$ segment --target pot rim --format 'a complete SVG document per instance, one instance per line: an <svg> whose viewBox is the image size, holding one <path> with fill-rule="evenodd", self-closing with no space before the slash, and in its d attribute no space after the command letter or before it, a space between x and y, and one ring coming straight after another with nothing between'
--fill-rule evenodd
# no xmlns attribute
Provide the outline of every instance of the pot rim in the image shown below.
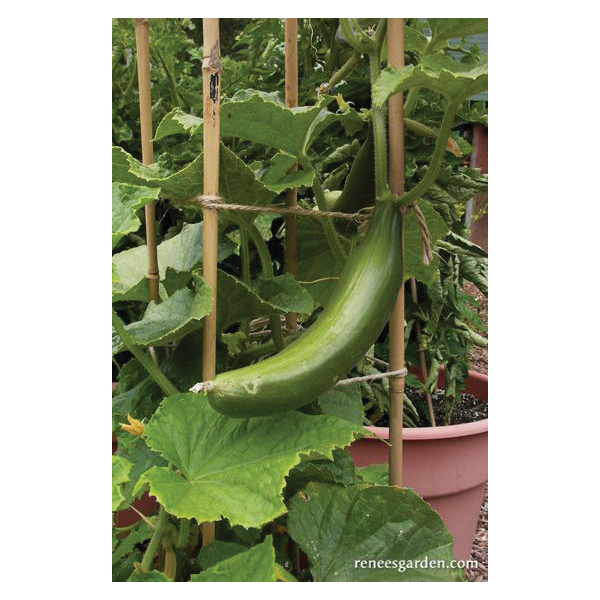
<svg viewBox="0 0 600 600"><path fill-rule="evenodd" d="M403 440L414 441L425 441L429 440L454 438L482 434L488 432L488 418L470 423L456 425L432 427L403 428L402 436ZM365 429L384 439L389 439L389 427L365 426ZM474 371L469 371L469 376L487 382L488 378L487 374L478 373Z"/></svg>

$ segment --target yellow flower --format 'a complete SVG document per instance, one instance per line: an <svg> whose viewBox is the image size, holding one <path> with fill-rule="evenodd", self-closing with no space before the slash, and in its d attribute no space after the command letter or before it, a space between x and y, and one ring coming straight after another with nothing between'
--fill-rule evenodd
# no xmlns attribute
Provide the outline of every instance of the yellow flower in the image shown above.
<svg viewBox="0 0 600 600"><path fill-rule="evenodd" d="M128 414L127 419L128 417L129 424L120 423L120 428L134 435L142 435L144 432L144 424L141 422L135 419Z"/></svg>

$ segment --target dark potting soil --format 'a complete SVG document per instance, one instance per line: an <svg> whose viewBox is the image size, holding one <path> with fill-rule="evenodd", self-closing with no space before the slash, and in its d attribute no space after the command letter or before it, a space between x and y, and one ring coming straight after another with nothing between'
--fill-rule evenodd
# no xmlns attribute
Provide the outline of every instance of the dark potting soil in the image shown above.
<svg viewBox="0 0 600 600"><path fill-rule="evenodd" d="M449 425L454 425L474 422L488 418L488 403L475 397L471 394L463 393L460 401L454 408ZM440 388L432 396L432 401L437 425L444 425L444 407L445 388ZM421 392L414 388L406 386L404 391L416 407L426 408L426 398ZM389 417L386 413L375 425L381 427L389 427ZM418 425L424 427L430 426L429 418L424 417Z"/></svg>

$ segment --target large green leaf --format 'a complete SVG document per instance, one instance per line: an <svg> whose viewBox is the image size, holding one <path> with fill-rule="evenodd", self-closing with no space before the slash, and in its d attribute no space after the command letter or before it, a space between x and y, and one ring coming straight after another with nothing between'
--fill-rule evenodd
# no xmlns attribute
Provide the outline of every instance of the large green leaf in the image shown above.
<svg viewBox="0 0 600 600"><path fill-rule="evenodd" d="M186 288L177 291L165 301L161 303L150 302L147 307L142 319L126 326L127 330L141 346L162 346L179 339L201 327L203 318L210 313L211 305L211 290L196 270L193 274L195 287L195 291Z"/></svg>
<svg viewBox="0 0 600 600"><path fill-rule="evenodd" d="M286 509L281 496L287 473L305 456L312 458L331 458L333 448L346 446L353 440L359 428L346 421L323 415L310 415L291 411L268 417L242 420L225 417L212 409L203 394L188 393L167 397L144 430L148 445L173 464L178 472L162 467L153 467L142 476L138 485L149 484L151 491L168 512L179 517L192 517L199 521L215 521L225 516L231 523L256 528L284 513Z"/></svg>
<svg viewBox="0 0 600 600"><path fill-rule="evenodd" d="M428 38L426 36L415 29L405 24L404 29L404 45L405 51L415 51L419 53L423 52L427 46L428 42Z"/></svg>
<svg viewBox="0 0 600 600"><path fill-rule="evenodd" d="M293 312L301 314L310 314L314 308L314 304L311 296L302 285L297 282L291 274L286 274L266 279L258 279L255 283L254 287L259 296L273 307L282 312Z"/></svg>
<svg viewBox="0 0 600 600"><path fill-rule="evenodd" d="M400 69L390 66L386 67L381 73L373 87L373 101L376 106L382 106L390 96L400 91L416 87L428 88L438 92L443 95L450 101L461 101L487 89L488 81L488 75L487 56L474 66L468 66L457 62L446 54L425 55L419 65L408 65Z"/></svg>
<svg viewBox="0 0 600 600"><path fill-rule="evenodd" d="M244 552L235 555L222 561L198 574L192 575L191 582L275 582L277 578L277 573L275 559L275 553L272 541L272 536L268 535L262 543L257 545Z"/></svg>
<svg viewBox="0 0 600 600"><path fill-rule="evenodd" d="M119 561L125 558L130 553L133 551L136 544L140 544L151 538L152 532L145 521L140 520L133 530L131 530L125 538L121 537L115 538L113 529L113 545L112 562L113 566Z"/></svg>
<svg viewBox="0 0 600 600"><path fill-rule="evenodd" d="M352 385L338 386L319 396L318 402L324 414L332 415L354 423L358 426L363 425L364 411L359 384L350 384Z"/></svg>
<svg viewBox="0 0 600 600"><path fill-rule="evenodd" d="M274 307L263 301L257 293L242 281L223 271L218 270L217 277L217 327L220 332L228 327L245 319L250 319L262 316L268 316L274 312Z"/></svg>
<svg viewBox="0 0 600 600"><path fill-rule="evenodd" d="M274 192L279 193L287 189L292 188L312 185L315 174L314 170L310 170L306 171L301 169L290 171L291 167L295 164L295 158L283 153L277 153L271 160L270 164L260 175L260 179L265 186Z"/></svg>
<svg viewBox="0 0 600 600"><path fill-rule="evenodd" d="M386 462L381 464L376 464L358 468L357 471L364 481L373 484L385 486L389 484L389 466Z"/></svg>
<svg viewBox="0 0 600 600"><path fill-rule="evenodd" d="M358 484L345 487L327 483L311 483L291 501L288 519L288 531L309 557L314 581L465 581L461 569L449 568L453 559L452 538L437 513L411 490L393 487ZM415 565L415 561L444 561L448 568ZM360 564L362 560L382 561L380 568L366 568ZM409 568L402 572L401 564ZM384 561L389 561L386 569Z"/></svg>
<svg viewBox="0 0 600 600"><path fill-rule="evenodd" d="M118 510L121 506L125 504L125 497L123 493L123 484L129 480L129 474L133 466L131 462L122 457L112 455L112 511Z"/></svg>
<svg viewBox="0 0 600 600"><path fill-rule="evenodd" d="M347 132L351 135L363 126L364 120L352 109L343 114L331 113L325 108L334 98L324 97L314 106L297 107L291 109L268 99L263 95L250 90L239 91L229 102L223 104L221 108L221 135L237 137L278 149L285 153L297 158L304 154L322 130L334 122L341 122L346 128Z"/></svg>
<svg viewBox="0 0 600 600"><path fill-rule="evenodd" d="M309 460L303 461L294 467L287 477L287 484L285 492L287 499L295 494L311 482L328 482L343 485L350 485L362 481L351 457L346 449L339 449L334 451L332 460Z"/></svg>
<svg viewBox="0 0 600 600"><path fill-rule="evenodd" d="M117 434L118 444L117 456L129 461L132 465L129 473L128 480L122 487L123 494L127 502L131 503L133 500L141 495L142 490L136 490L136 494L132 493L141 475L146 471L153 466L166 466L167 462L157 453L150 449L141 437L135 436L125 432L121 432Z"/></svg>
<svg viewBox="0 0 600 600"><path fill-rule="evenodd" d="M175 203L187 203L203 193L203 155L201 152L196 159L175 173L161 176L154 167L144 165L119 147L113 147L113 180L151 187L161 187L161 194ZM221 143L220 150L219 193L226 202L248 205L269 204L275 196L274 192L266 188L256 177L252 170L230 150Z"/></svg>
<svg viewBox="0 0 600 600"><path fill-rule="evenodd" d="M404 281L412 277L427 284L431 284L439 267L439 258L434 254L432 261L428 266L423 263L423 248L419 224L413 211L409 211L403 220L404 236ZM423 213L430 235L432 248L435 248L436 243L447 234L448 228L444 220L430 204L424 200L418 200L418 205Z"/></svg>
<svg viewBox="0 0 600 600"><path fill-rule="evenodd" d="M112 248L114 249L121 239L129 233L137 231L141 225L141 222L137 215L138 210L149 203L157 200L160 192L160 188L152 188L120 183L112 183Z"/></svg>
<svg viewBox="0 0 600 600"><path fill-rule="evenodd" d="M118 378L118 383L112 399L112 406L113 418L117 423L126 422L126 418L129 413L139 419L149 416L157 406L164 394L160 388L137 359L132 359L121 368Z"/></svg>
<svg viewBox="0 0 600 600"><path fill-rule="evenodd" d="M198 564L205 570L217 564L222 561L230 558L236 555L248 551L247 547L241 544L233 542L228 542L220 540L214 540L213 543L208 546L203 546L199 551L197 559Z"/></svg>
<svg viewBox="0 0 600 600"><path fill-rule="evenodd" d="M183 283L191 278L191 271L199 266L202 258L203 223L185 224L181 232L177 235L159 244L157 250L159 270L162 283L166 280L177 276L177 272L188 274ZM138 300L145 301L149 300L147 284L145 280L147 269L147 246L139 246L116 254L112 258L116 280L113 277L113 301L120 300Z"/></svg>
<svg viewBox="0 0 600 600"><path fill-rule="evenodd" d="M333 255L323 232L323 228L317 219L307 218L298 220L297 229L297 280L302 283L315 301L322 306L326 305L328 299L337 281L343 266Z"/></svg>
<svg viewBox="0 0 600 600"><path fill-rule="evenodd" d="M192 271L200 266L203 254L203 222L193 224L184 224L182 231L177 235L159 244L157 248L158 262L164 298L170 294L186 285L192 278ZM147 270L147 247L143 245L116 254L112 257L113 265L113 301L122 300L128 300L149 301L148 288L145 278ZM222 261L233 253L233 244L227 238L220 236L218 246L218 261Z"/></svg>
<svg viewBox="0 0 600 600"><path fill-rule="evenodd" d="M179 134L198 134L202 131L203 119L187 113L176 107L162 119L158 126L153 141L157 141L167 136Z"/></svg>
<svg viewBox="0 0 600 600"><path fill-rule="evenodd" d="M449 39L470 35L488 32L488 18L428 18L427 21L431 30L432 36L427 47L427 52L432 53L446 46Z"/></svg>
<svg viewBox="0 0 600 600"><path fill-rule="evenodd" d="M302 314L308 314L312 312L314 305L310 294L292 276L288 274L267 279L260 279L255 282L253 289L240 280L218 269L217 286L217 327L220 332L232 325L246 319L250 319L262 316L268 316L276 312L296 312Z"/></svg>

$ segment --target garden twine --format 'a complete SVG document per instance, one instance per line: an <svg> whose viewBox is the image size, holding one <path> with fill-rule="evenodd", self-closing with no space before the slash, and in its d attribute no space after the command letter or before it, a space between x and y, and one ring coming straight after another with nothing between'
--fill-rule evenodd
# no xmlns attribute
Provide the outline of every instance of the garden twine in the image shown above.
<svg viewBox="0 0 600 600"><path fill-rule="evenodd" d="M369 207L355 213L347 213L335 211L326 211L306 209L299 207L288 207L276 205L270 206L259 206L224 203L221 197L216 195L200 195L195 199L204 208L218 210L227 210L253 212L262 212L280 214L292 214L316 218L338 218L352 220L358 223L367 219L371 216L360 211L371 211L373 207ZM431 238L424 216L418 204L414 202L401 209L404 216L409 210L413 210L418 223L423 247L423 261L425 265L430 265L432 258Z"/></svg>

